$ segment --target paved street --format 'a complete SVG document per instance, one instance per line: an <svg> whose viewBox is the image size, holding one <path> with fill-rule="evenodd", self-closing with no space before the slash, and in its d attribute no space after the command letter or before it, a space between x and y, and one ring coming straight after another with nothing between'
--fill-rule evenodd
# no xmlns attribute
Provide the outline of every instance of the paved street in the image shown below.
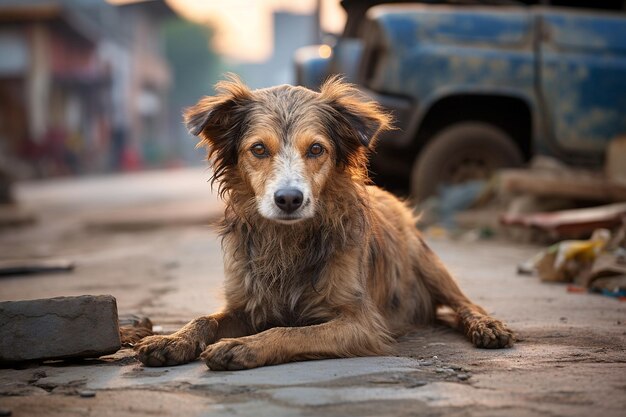
<svg viewBox="0 0 626 417"><path fill-rule="evenodd" d="M11 410L13 416L229 416L236 415L265 416L412 416L527 416L623 416L626 405L626 304L601 296L567 293L564 286L541 284L537 278L516 275L516 265L539 249L500 241L473 242L428 239L429 243L448 265L470 297L510 325L521 339L512 350L477 350L458 333L441 326L417 330L398 341L394 356L304 362L236 372L211 372L200 361L179 367L143 368L128 349L98 360L50 363L14 369L0 369L0 409ZM173 331L192 318L221 308L223 271L219 239L209 224L221 215L222 205L210 191L207 169L187 169L105 177L21 184L17 194L25 209L32 211L39 221L33 226L0 231L0 259L61 257L77 263L72 273L0 278L0 301L87 294L112 294L117 300L120 314L146 315L165 332ZM80 398L78 391L95 390L95 398Z"/></svg>

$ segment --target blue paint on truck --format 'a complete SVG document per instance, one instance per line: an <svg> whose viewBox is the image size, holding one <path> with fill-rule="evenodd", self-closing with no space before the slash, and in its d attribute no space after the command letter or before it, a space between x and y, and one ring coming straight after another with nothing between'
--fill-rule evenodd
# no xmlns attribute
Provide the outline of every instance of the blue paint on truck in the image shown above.
<svg viewBox="0 0 626 417"><path fill-rule="evenodd" d="M574 165L601 166L608 142L626 134L626 15L623 10L611 11L542 6L458 6L414 3L410 4L385 4L372 7L360 17L359 30L339 38L322 74L317 74L315 83L307 83L303 76L298 78L304 86L314 87L330 73L342 73L395 114L398 129L382 139L373 165L377 175L410 179L422 155L445 130L466 121L478 121L491 126L514 145L525 160L536 154L547 154ZM295 60L299 73L304 74L313 69L306 60ZM345 49L344 44L360 45Z"/></svg>

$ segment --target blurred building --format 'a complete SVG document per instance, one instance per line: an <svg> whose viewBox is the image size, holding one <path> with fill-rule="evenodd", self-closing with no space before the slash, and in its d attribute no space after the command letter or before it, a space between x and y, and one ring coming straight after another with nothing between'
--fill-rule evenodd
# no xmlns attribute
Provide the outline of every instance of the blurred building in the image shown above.
<svg viewBox="0 0 626 417"><path fill-rule="evenodd" d="M160 27L173 13L163 0L145 1L116 7L99 0L0 0L0 153L18 165L28 167L29 175L38 177L107 171L120 168L129 170L164 162L168 138L167 95L171 80L170 68L163 55Z"/></svg>

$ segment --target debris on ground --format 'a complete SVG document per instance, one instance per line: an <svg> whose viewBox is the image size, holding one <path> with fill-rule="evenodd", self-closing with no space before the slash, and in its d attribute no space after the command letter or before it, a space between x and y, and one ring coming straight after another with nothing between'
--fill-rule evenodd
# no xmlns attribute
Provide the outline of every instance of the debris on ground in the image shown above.
<svg viewBox="0 0 626 417"><path fill-rule="evenodd" d="M624 217L626 217L626 203L616 203L597 207L550 212L545 212L525 214L506 214L501 217L502 224L508 226L528 228L544 232L553 240L584 237L589 235L595 230L599 228L612 229L619 227Z"/></svg>
<svg viewBox="0 0 626 417"><path fill-rule="evenodd" d="M0 260L0 276L17 275L25 275L41 273L66 272L70 272L74 269L75 265L73 262L63 259L27 259L23 260Z"/></svg>
<svg viewBox="0 0 626 417"><path fill-rule="evenodd" d="M603 253L597 258L588 274L582 278L585 280L580 285L588 288L593 292L600 293L604 295L626 300L626 261L623 256L626 251L625 247L621 246L609 253Z"/></svg>
<svg viewBox="0 0 626 417"><path fill-rule="evenodd" d="M567 288L568 292L576 293L591 292L626 300L626 217L624 223L611 240L611 232L606 229L596 229L589 240L564 240L547 248L518 266L518 274L537 274L542 281L571 283Z"/></svg>
<svg viewBox="0 0 626 417"><path fill-rule="evenodd" d="M471 240L489 238L502 232L516 240L550 242L556 242L566 239L584 239L589 237L593 231L599 228L613 229L621 225L621 218L626 215L626 182L622 177L621 168L617 162L613 162L613 168L595 171L570 167L555 159L543 156L536 156L527 169L507 169L499 171L488 181L471 181L459 184L441 186L437 194L420 205L420 226L425 229L436 224L453 233L470 230L471 234L459 233L465 238Z"/></svg>
<svg viewBox="0 0 626 417"><path fill-rule="evenodd" d="M429 226L437 223L447 228L452 228L456 225L455 216L456 214L481 204L490 190L489 183L481 180L475 180L457 184L440 186L437 195L429 198L420 205L420 224L424 226Z"/></svg>
<svg viewBox="0 0 626 417"><path fill-rule="evenodd" d="M602 171L593 171L567 166L553 159L544 156L533 159L530 169L507 169L499 172L499 187L504 192L512 194L526 194L549 198L564 198L568 199L601 202L613 202L626 201L626 184Z"/></svg>
<svg viewBox="0 0 626 417"><path fill-rule="evenodd" d="M0 363L71 358L92 358L116 352L121 347L116 300L112 295L84 295L75 297L61 297L33 300L0 302Z"/></svg>
<svg viewBox="0 0 626 417"><path fill-rule="evenodd" d="M443 224L453 225L454 221L454 217L456 213L475 206L487 189L487 182L479 180L475 180L443 187L442 186L438 194L440 199L440 206L439 210Z"/></svg>
<svg viewBox="0 0 626 417"><path fill-rule="evenodd" d="M580 276L585 272L591 269L595 260L608 243L610 238L610 231L603 229L597 229L589 240L565 240L557 244L551 246L537 255L532 262L535 269L538 275L542 281L553 282L573 282L575 278Z"/></svg>
<svg viewBox="0 0 626 417"><path fill-rule="evenodd" d="M499 218L508 235L516 240L542 242L556 242L566 239L587 239L595 229L602 228L613 229L621 225L621 217L626 214L626 174L622 166L625 159L626 137L612 142L607 152L604 169L592 170L572 167L550 157L540 156L533 158L527 169L506 169L498 172L498 194L502 200L508 200L507 212Z"/></svg>

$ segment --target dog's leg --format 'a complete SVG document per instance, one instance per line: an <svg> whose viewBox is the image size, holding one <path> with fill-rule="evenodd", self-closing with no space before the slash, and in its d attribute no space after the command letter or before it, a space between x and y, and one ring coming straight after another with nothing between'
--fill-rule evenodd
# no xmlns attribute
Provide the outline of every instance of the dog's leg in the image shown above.
<svg viewBox="0 0 626 417"><path fill-rule="evenodd" d="M224 339L208 347L200 356L211 370L237 370L301 360L375 355L385 353L392 341L380 324L374 323L371 316L366 318L364 312L360 317L344 316L322 324L300 327L279 327L270 329L254 335L235 339Z"/></svg>
<svg viewBox="0 0 626 417"><path fill-rule="evenodd" d="M337 255L325 266L326 275L318 279L325 284L320 286L318 304L324 304L327 312L332 314L333 318L321 324L299 327L275 327L253 335L244 337L223 339L207 347L201 356L211 370L232 370L245 369L300 360L375 355L385 353L393 342L385 321L365 290L361 269L363 252L358 246Z"/></svg>
<svg viewBox="0 0 626 417"><path fill-rule="evenodd" d="M473 303L461 290L455 280L434 252L432 252L425 242L421 241L423 248L419 251L418 268L418 273L422 278L433 297L436 304L451 307L455 312L458 319L458 325L476 347L485 348L498 348L511 347L514 342L514 333L500 321L488 315L483 308Z"/></svg>
<svg viewBox="0 0 626 417"><path fill-rule="evenodd" d="M223 312L195 319L176 332L170 335L158 335L146 337L134 346L138 359L147 366L167 366L183 364L195 360L208 345L222 338L230 338L251 335L252 329L243 314L235 312Z"/></svg>

